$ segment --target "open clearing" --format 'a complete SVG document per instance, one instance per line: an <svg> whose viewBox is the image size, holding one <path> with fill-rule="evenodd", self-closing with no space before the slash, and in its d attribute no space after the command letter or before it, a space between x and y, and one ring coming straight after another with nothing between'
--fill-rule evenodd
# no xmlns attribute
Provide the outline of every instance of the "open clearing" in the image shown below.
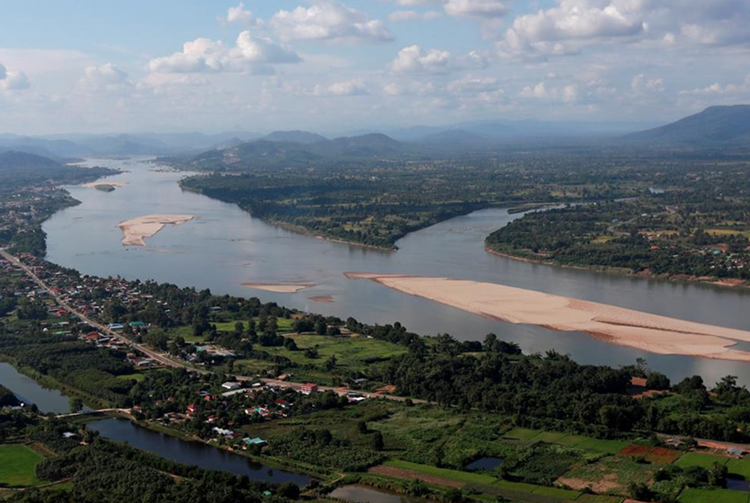
<svg viewBox="0 0 750 503"><path fill-rule="evenodd" d="M36 477L35 467L45 458L41 455L25 445L0 445L0 484L4 484L12 487L25 487L38 485L42 482Z"/></svg>

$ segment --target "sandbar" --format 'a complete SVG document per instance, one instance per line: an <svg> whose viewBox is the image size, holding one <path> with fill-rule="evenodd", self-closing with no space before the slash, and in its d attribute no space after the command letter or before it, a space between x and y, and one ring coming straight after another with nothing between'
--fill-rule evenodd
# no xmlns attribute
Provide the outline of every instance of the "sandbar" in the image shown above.
<svg viewBox="0 0 750 503"><path fill-rule="evenodd" d="M181 225L197 218L191 215L154 214L135 218L122 222L118 226L122 231L124 235L121 243L125 246L146 246L145 239L152 237L162 230L167 225Z"/></svg>
<svg viewBox="0 0 750 503"><path fill-rule="evenodd" d="M356 273L345 273L348 279L368 279L404 293L428 299L479 315L515 324L526 324L542 326L556 331L583 332L607 342L659 354L694 356L708 358L750 362L750 352L731 348L739 342L750 342L750 332L682 320L609 305L496 284L465 280L386 274Z"/></svg>
<svg viewBox="0 0 750 503"><path fill-rule="evenodd" d="M93 182L81 184L82 187L91 188L95 188L98 186L109 186L117 188L121 188L130 185L126 182L104 181L96 181L98 182Z"/></svg>
<svg viewBox="0 0 750 503"><path fill-rule="evenodd" d="M304 289L310 288L315 285L307 284L275 284L253 283L246 283L241 286L249 288L271 292L276 293L295 293Z"/></svg>
<svg viewBox="0 0 750 503"><path fill-rule="evenodd" d="M314 302L321 303L334 303L334 299L333 296L329 295L318 295L320 296L315 296L309 297L310 300Z"/></svg>

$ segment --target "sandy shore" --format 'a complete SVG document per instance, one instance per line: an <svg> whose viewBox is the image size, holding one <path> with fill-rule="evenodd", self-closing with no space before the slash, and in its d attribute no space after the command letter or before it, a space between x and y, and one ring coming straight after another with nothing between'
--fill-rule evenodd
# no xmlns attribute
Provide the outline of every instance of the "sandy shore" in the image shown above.
<svg viewBox="0 0 750 503"><path fill-rule="evenodd" d="M246 283L241 285L248 288L249 288L276 293L295 293L304 289L310 288L314 286L310 284L274 284L252 283Z"/></svg>
<svg viewBox="0 0 750 503"><path fill-rule="evenodd" d="M603 304L495 284L464 280L363 273L345 273L349 279L368 279L405 293L425 298L480 315L512 323L538 325L554 330L584 332L608 342L660 354L682 355L750 362L750 352L731 349L738 341L750 342L750 331L726 328L681 320Z"/></svg>
<svg viewBox="0 0 750 503"><path fill-rule="evenodd" d="M94 182L87 183L80 185L83 187L90 188L94 188L97 186L104 186L102 185L111 186L116 188L120 188L130 185L126 182L104 181L98 181Z"/></svg>
<svg viewBox="0 0 750 503"><path fill-rule="evenodd" d="M152 237L162 230L167 225L180 225L197 218L191 215L154 214L140 217L125 221L118 224L124 235L121 243L126 246L146 246L145 239Z"/></svg>

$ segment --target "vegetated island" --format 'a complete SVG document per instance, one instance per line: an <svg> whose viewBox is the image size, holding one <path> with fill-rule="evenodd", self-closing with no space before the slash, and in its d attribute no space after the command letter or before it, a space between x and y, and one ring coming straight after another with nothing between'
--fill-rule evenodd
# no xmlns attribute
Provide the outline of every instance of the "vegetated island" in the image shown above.
<svg viewBox="0 0 750 503"><path fill-rule="evenodd" d="M153 214L151 215L139 217L122 222L118 226L122 231L124 235L121 243L125 246L146 246L145 239L152 237L162 230L167 225L180 225L196 219L196 216L187 215Z"/></svg>
<svg viewBox="0 0 750 503"><path fill-rule="evenodd" d="M650 194L627 200L606 201L530 213L491 234L486 240L486 248L493 253L529 261L571 267L599 269L643 276L706 282L729 286L750 286L750 203L747 198L750 188L746 163L730 163L717 170L702 169L664 177L669 190L656 190Z"/></svg>
<svg viewBox="0 0 750 503"><path fill-rule="evenodd" d="M750 342L750 331L726 328L686 321L608 305L491 283L443 278L417 277L393 274L378 274L350 272L345 275L350 279L367 279L408 294L425 298L480 315L516 324L532 324L559 331L578 331L587 333L607 342L660 354L682 355L739 361L750 361L750 352L731 348L739 342Z"/></svg>

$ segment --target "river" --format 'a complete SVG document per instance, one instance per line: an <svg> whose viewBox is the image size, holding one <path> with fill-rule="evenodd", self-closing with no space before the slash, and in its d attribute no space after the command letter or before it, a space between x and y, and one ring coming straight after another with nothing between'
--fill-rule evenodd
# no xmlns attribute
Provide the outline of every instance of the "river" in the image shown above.
<svg viewBox="0 0 750 503"><path fill-rule="evenodd" d="M307 485L311 480L309 476L272 468L255 462L247 458L203 443L187 441L141 427L125 419L114 418L89 423L86 427L109 439L127 443L131 446L160 456L166 459L206 469L225 471L240 476L245 475L252 479L277 484L292 482L302 486Z"/></svg>
<svg viewBox="0 0 750 503"><path fill-rule="evenodd" d="M166 171L144 159L133 158L124 160L90 159L83 165L112 167L128 171L111 179L129 184L110 193L82 187L67 188L82 204L58 212L43 225L48 237L48 260L89 274L154 280L199 288L210 288L213 293L252 296L307 311L381 324L399 321L413 331L423 334L449 333L461 340L481 340L489 332L519 343L527 353L555 349L581 362L614 366L632 364L639 356L647 359L650 366L676 379L699 373L710 383L727 374L737 375L743 383L750 384L750 364L688 357L658 355L605 343L584 334L553 332L540 327L506 324L392 290L372 282L345 279L344 272L358 271L458 278L498 283L624 307L699 322L743 329L750 327L750 292L703 285L604 274L525 263L488 254L482 249L485 236L521 216L502 209L481 210L413 233L400 240L395 253L331 242L287 231L253 218L236 206L181 190L177 183L185 174ZM199 219L177 227L169 226L148 241L148 248L123 247L118 222L153 213L191 214ZM242 283L308 283L316 286L293 294L278 294L244 288ZM314 300L331 296L332 303Z"/></svg>
<svg viewBox="0 0 750 503"><path fill-rule="evenodd" d="M12 392L21 401L25 404L35 404L43 414L51 412L57 414L69 412L69 398L57 390L45 388L35 381L27 376L20 373L11 365L0 361L0 383Z"/></svg>

